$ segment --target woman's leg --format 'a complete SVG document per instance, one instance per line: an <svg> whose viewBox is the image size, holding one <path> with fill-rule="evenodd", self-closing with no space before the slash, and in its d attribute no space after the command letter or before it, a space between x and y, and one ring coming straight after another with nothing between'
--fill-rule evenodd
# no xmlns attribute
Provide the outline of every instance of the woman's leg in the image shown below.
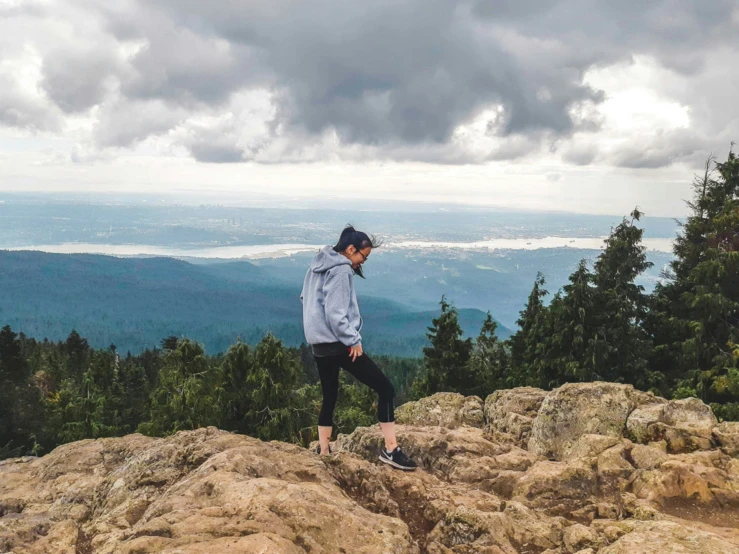
<svg viewBox="0 0 739 554"><path fill-rule="evenodd" d="M384 437L385 443L385 447L388 452L392 452L398 446L396 437L395 432L395 426L394 422L384 423L380 422L380 427Z"/></svg>
<svg viewBox="0 0 739 554"><path fill-rule="evenodd" d="M394 422L394 407L393 402L395 394L394 387L382 371L370 357L364 354L353 361L346 355L340 366L350 373L360 382L370 387L378 393L378 418L385 441L385 446L388 451L394 450L397 446Z"/></svg>
<svg viewBox="0 0 739 554"><path fill-rule="evenodd" d="M333 413L337 399L339 383L340 357L334 356L326 357L315 357L322 388L323 398L322 408L319 415L318 428L319 442L321 450L321 454L329 454L329 444L332 433L333 421Z"/></svg>
<svg viewBox="0 0 739 554"><path fill-rule="evenodd" d="M320 452L323 455L329 453L329 446L330 440L332 433L332 425L326 426L319 425L318 429Z"/></svg>

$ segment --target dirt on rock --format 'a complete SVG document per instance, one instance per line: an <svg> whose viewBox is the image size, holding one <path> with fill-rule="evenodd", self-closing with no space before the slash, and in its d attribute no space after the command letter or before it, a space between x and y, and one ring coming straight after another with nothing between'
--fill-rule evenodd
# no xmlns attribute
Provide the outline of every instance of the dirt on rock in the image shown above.
<svg viewBox="0 0 739 554"><path fill-rule="evenodd" d="M165 553L358 554L562 554L577 553L622 554L672 553L739 554L739 426L719 423L699 400L670 402L612 383L584 383L547 392L529 388L497 392L484 400L441 393L402 409L397 433L404 450L420 464L416 472L401 472L378 462L377 455L383 439L378 428L362 428L338 438L329 457L287 443L267 442L210 428L184 432L160 440L138 435L69 443L40 458L20 458L0 462L0 553L129 554Z"/></svg>

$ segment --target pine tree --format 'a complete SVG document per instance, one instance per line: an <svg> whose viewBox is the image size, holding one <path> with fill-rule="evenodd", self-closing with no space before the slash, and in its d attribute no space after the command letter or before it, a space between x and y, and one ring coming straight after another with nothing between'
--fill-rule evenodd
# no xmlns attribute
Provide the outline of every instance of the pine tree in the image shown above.
<svg viewBox="0 0 739 554"><path fill-rule="evenodd" d="M489 311L479 333L475 341L473 350L470 359L468 373L474 377L474 385L468 394L474 394L483 398L500 388L507 388L511 385L508 381L508 355L504 343L498 339L496 332L497 326Z"/></svg>
<svg viewBox="0 0 739 554"><path fill-rule="evenodd" d="M179 337L171 335L161 340L161 346L162 350L169 351L175 350L177 348L179 341Z"/></svg>
<svg viewBox="0 0 739 554"><path fill-rule="evenodd" d="M667 384L678 397L695 396L712 403L718 415L739 419L739 264L739 159L731 152L726 162L713 164L712 158L707 161L705 175L694 183L694 200L688 204L692 211L683 227L683 233L676 239L674 250L676 257L666 283L656 288L647 325L657 345L651 364L666 374Z"/></svg>
<svg viewBox="0 0 739 554"><path fill-rule="evenodd" d="M125 359L120 361L108 394L107 404L110 423L118 428L120 434L135 432L139 424L143 422L147 415L149 404L150 389L144 368L133 359Z"/></svg>
<svg viewBox="0 0 739 554"><path fill-rule="evenodd" d="M65 343L65 350L67 362L66 366L65 377L73 378L75 381L80 382L82 375L87 368L88 362L88 356L90 349L87 340L82 338L76 330L72 330Z"/></svg>
<svg viewBox="0 0 739 554"><path fill-rule="evenodd" d="M15 421L15 407L17 400L17 389L23 379L24 373L23 362L20 356L20 346L17 340L17 334L13 332L9 325L0 329L0 382L3 386L0 386L0 448L18 437Z"/></svg>
<svg viewBox="0 0 739 554"><path fill-rule="evenodd" d="M642 214L635 210L630 221L625 219L611 233L591 273L586 260L582 260L561 291L556 294L548 307L544 307L540 299L547 293L542 290L544 277L538 276L526 307L519 320L520 329L510 340L513 373L526 376L523 383L549 389L570 381L584 381L601 380L633 383L646 388L658 381L658 377L648 371L647 366L651 344L642 324L646 315L647 299L642 287L635 284L635 278L652 265L646 259L645 249L641 244L642 230L635 225Z"/></svg>
<svg viewBox="0 0 739 554"><path fill-rule="evenodd" d="M10 382L19 382L24 380L26 376L25 366L26 365L21 352L21 344L17 333L13 332L10 326L5 325L0 331L0 365L0 369L3 380L3 383Z"/></svg>
<svg viewBox="0 0 739 554"><path fill-rule="evenodd" d="M472 339L462 339L463 332L459 324L457 310L442 297L441 304L441 313L439 317L432 319L432 326L428 328L427 338L431 341L431 346L423 348L426 372L414 385L414 396L418 398L440 392L465 392L470 384L469 368L468 364L472 349Z"/></svg>
<svg viewBox="0 0 739 554"><path fill-rule="evenodd" d="M545 345L548 336L547 321L548 312L543 303L543 298L548 294L544 287L545 279L542 274L538 273L524 309L520 312L520 316L517 322L519 329L508 341L510 349L510 373L507 379L511 386L543 386L541 361L544 353Z"/></svg>
<svg viewBox="0 0 739 554"><path fill-rule="evenodd" d="M635 279L654 264L647 261L646 249L642 244L643 230L635 225L642 215L636 208L631 215L631 220L624 219L611 233L606 242L606 246L594 265L593 282L596 288L594 301L596 312L594 319L597 331L592 339L593 376L601 380L630 383L645 390L659 383L659 375L651 373L647 368L651 350L651 343L643 325L647 310L648 299L643 287L635 283Z"/></svg>
<svg viewBox="0 0 739 554"><path fill-rule="evenodd" d="M569 278L569 282L553 299L548 309L548 319L546 338L537 367L540 386L550 389L572 381L588 381L600 378L597 372L596 352L598 348L597 341L598 332L594 302L595 290L592 284L593 278L585 260L581 260L576 270Z"/></svg>
<svg viewBox="0 0 739 554"><path fill-rule="evenodd" d="M246 386L253 369L253 362L251 348L246 344L239 341L230 347L225 356L221 366L220 383L218 394L220 406L220 424L224 429L246 434L254 431L249 428L249 413L253 406L250 389Z"/></svg>
<svg viewBox="0 0 739 554"><path fill-rule="evenodd" d="M66 385L69 389L69 395L63 405L61 439L66 442L90 438L95 438L115 435L117 429L107 424L105 418L106 398L99 384L95 382L95 373L91 367L83 373L81 382L78 387L72 380L67 380Z"/></svg>
<svg viewBox="0 0 739 554"><path fill-rule="evenodd" d="M155 436L162 436L181 430L188 430L215 424L218 417L218 404L215 394L215 374L201 345L187 339L182 339L175 350L168 351L164 358L164 364L160 372L159 384L151 394L150 420L138 426L140 432Z"/></svg>
<svg viewBox="0 0 739 554"><path fill-rule="evenodd" d="M22 352L21 341L17 333L13 332L10 326L4 326L0 331L0 447L8 446L7 457L13 452L24 452L28 444L29 437L32 433L34 425L38 424L38 412L39 400L37 392L30 382L30 370Z"/></svg>
<svg viewBox="0 0 739 554"><path fill-rule="evenodd" d="M290 353L274 335L268 333L254 349L252 366L245 384L250 393L251 404L248 416L250 428L254 429L255 436L267 440L279 439L300 442L300 431L311 416L305 407L299 404L295 392L300 382L300 361L296 356Z"/></svg>

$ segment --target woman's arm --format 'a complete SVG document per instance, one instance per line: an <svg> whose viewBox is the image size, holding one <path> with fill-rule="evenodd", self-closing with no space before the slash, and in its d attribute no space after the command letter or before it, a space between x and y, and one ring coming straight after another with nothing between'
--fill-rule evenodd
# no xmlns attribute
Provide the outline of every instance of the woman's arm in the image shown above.
<svg viewBox="0 0 739 554"><path fill-rule="evenodd" d="M335 270L328 270L324 286L324 294L325 312L328 325L338 340L348 346L352 347L361 343L361 336L357 330L352 327L348 320L348 310L351 300L351 275L340 267Z"/></svg>

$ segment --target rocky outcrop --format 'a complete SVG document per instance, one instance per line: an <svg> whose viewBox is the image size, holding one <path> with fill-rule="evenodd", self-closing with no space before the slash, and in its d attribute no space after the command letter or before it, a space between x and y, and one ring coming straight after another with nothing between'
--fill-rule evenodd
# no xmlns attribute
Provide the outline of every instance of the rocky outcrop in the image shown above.
<svg viewBox="0 0 739 554"><path fill-rule="evenodd" d="M399 408L398 437L404 449L420 463L418 472L402 473L377 462L382 437L378 428L360 428L335 440L332 455L320 457L298 446L256 439L207 428L158 439L136 435L67 444L44 457L0 461L0 553L208 553L212 552L282 554L374 553L417 554L554 554L739 553L739 424L717 422L710 409L695 399L666 401L621 384L590 383L565 386L550 392L527 388L496 392L484 400L443 393Z"/></svg>
<svg viewBox="0 0 739 554"><path fill-rule="evenodd" d="M369 511L345 495L323 462L303 448L281 443L268 443L211 428L181 433L166 439L151 439L137 435L68 444L41 459L0 465L0 503L15 508L0 519L0 552L140 553L157 552L244 552L338 552L339 545L348 552L417 553L406 524L398 518Z"/></svg>
<svg viewBox="0 0 739 554"><path fill-rule="evenodd" d="M613 544L598 550L598 554L672 554L697 554L715 552L727 553L732 554L739 551L735 539L731 537L727 538L695 527L686 527L675 522L665 521L639 522L630 523L625 534Z"/></svg>
<svg viewBox="0 0 739 554"><path fill-rule="evenodd" d="M739 422L723 422L713 429L712 433L714 441L721 449L726 454L733 457L739 457Z"/></svg>
<svg viewBox="0 0 739 554"><path fill-rule="evenodd" d="M547 393L541 389L529 387L522 387L514 389L500 390L488 396L485 401L485 418L487 429L494 433L509 434L515 440L525 445L528 440L534 420Z"/></svg>
<svg viewBox="0 0 739 554"><path fill-rule="evenodd" d="M650 402L654 397L636 390L631 386L609 383L569 383L546 395L533 424L529 448L533 453L559 460L568 456L570 450L582 435L588 434L620 437L624 435L627 419L636 407Z"/></svg>
<svg viewBox="0 0 739 554"><path fill-rule="evenodd" d="M638 408L631 413L627 422L627 432L639 442L664 442L668 451L672 453L678 453L709 449L714 445L713 432L719 423L709 407L695 397L667 402L647 404Z"/></svg>
<svg viewBox="0 0 739 554"><path fill-rule="evenodd" d="M457 393L438 393L417 401L411 401L397 408L395 415L397 423L411 425L438 426L448 428L455 428L464 425L482 427L484 423L484 405L481 399L476 396L465 397Z"/></svg>

